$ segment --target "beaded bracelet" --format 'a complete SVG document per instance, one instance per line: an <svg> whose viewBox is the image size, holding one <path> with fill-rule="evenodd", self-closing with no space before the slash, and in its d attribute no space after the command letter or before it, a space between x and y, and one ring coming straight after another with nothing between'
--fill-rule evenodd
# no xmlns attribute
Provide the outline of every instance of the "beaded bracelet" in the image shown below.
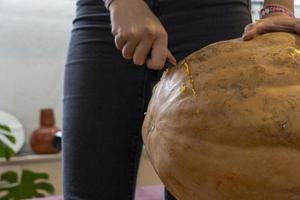
<svg viewBox="0 0 300 200"><path fill-rule="evenodd" d="M277 4L268 4L266 5L261 9L259 15L260 13L260 19L262 19L268 15L272 13L274 13L279 12L288 14L289 16L295 18L295 17L294 13L287 8L287 7Z"/></svg>

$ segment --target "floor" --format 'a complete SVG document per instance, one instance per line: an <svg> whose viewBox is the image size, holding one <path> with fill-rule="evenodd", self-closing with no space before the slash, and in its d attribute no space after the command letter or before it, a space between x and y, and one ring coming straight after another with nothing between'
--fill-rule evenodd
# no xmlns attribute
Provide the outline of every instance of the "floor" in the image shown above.
<svg viewBox="0 0 300 200"><path fill-rule="evenodd" d="M137 188L135 198L135 200L163 200L164 192L163 187L161 186L147 186L145 187L141 187ZM63 200L63 197L61 196L52 196L54 197L38 198L33 200Z"/></svg>

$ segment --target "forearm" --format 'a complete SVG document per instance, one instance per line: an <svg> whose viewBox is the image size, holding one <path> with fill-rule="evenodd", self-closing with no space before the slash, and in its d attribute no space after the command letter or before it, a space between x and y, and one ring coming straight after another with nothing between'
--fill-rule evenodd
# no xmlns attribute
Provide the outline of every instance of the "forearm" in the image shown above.
<svg viewBox="0 0 300 200"><path fill-rule="evenodd" d="M284 6L288 8L293 12L294 12L294 0L265 0L264 2L265 6L267 4L278 4Z"/></svg>

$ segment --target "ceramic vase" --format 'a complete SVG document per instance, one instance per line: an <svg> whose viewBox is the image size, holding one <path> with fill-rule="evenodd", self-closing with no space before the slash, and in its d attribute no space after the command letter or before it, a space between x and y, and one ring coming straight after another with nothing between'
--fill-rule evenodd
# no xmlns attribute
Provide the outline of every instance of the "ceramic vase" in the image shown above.
<svg viewBox="0 0 300 200"><path fill-rule="evenodd" d="M56 148L55 149L54 141L56 134L59 130L59 129L55 127L55 122L54 113L53 109L42 109L40 113L40 128L39 128L32 133L31 138L31 147L34 152L40 154L45 154L56 153L60 151Z"/></svg>

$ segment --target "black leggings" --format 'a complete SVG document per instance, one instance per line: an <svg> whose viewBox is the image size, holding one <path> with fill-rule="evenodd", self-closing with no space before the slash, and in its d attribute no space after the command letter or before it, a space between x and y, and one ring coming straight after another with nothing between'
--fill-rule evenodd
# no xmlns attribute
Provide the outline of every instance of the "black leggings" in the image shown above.
<svg viewBox="0 0 300 200"><path fill-rule="evenodd" d="M123 59L120 51L115 48L114 41L111 31L109 13L105 8L101 0L78 0L77 5L76 18L74 22L65 69L63 120L63 152L64 192L65 200L133 200L134 196L138 166L142 148L141 129L144 116L151 93L152 88L159 79L162 71L156 71L143 67L134 65L131 61ZM251 23L251 18L247 0L146 0L150 7L161 21L169 34L169 47L178 61L198 49L216 41L240 37L246 24ZM168 200L174 199L167 192Z"/></svg>

